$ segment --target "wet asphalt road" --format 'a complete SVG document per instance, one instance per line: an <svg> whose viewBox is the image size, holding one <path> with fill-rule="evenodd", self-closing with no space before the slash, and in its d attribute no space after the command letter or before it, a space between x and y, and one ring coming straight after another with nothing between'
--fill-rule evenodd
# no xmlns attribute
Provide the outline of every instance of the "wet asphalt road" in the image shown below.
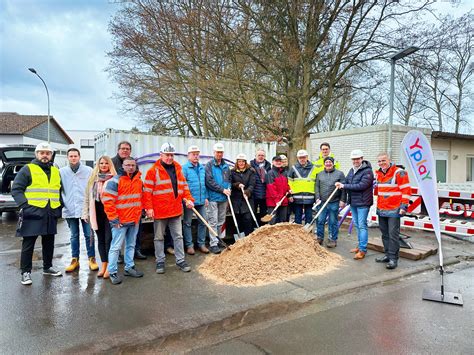
<svg viewBox="0 0 474 355"><path fill-rule="evenodd" d="M421 300L423 288L439 290L440 280L437 274L419 275L401 283L359 292L321 303L307 310L306 313L314 312L300 318L270 322L265 329L253 330L246 334L228 339L218 344L206 346L191 352L193 354L291 354L474 354L474 265L467 269L457 270L445 277L446 291L460 292L464 301L464 307Z"/></svg>
<svg viewBox="0 0 474 355"><path fill-rule="evenodd" d="M354 237L343 237L335 251L347 259L341 269L322 277L304 276L294 280L256 288L239 288L212 284L195 270L204 257L201 253L187 259L194 269L191 273L183 273L176 269L173 257L167 256L167 270L165 275L155 275L153 258L137 262L137 267L146 273L143 279L125 278L123 285L112 286L109 281L98 279L95 272L88 271L85 249L81 238L81 271L58 278L44 277L41 273L42 266L40 240L35 251L32 277L34 285L26 287L20 284L19 260L21 239L14 237L16 219L5 215L0 220L0 352L4 354L27 354L66 351L73 346L89 353L88 349L108 351L126 347L129 351L160 350L160 343L154 347L153 338L195 327L228 317L237 312L273 302L304 302L333 291L345 294L342 290L364 282L376 282L390 274L372 260L379 253L369 252L364 262L355 262L347 252L354 244ZM424 353L447 349L443 344L453 342L456 335L461 337L452 353L470 353L474 333L473 290L474 276L471 269L450 288L462 292L466 302L463 308L420 302L420 292L424 285L438 280L436 271L425 272L423 277L410 282L394 282L392 289L380 286L371 288L367 295L360 291L336 299L330 307L321 302L314 305L319 312L296 319L275 320L260 329L221 341L217 346L210 344L197 351L203 353L316 353L320 350L327 353L379 353L380 342L391 342L385 350L389 353ZM58 227L53 264L61 270L70 262L69 232L65 222L61 221ZM446 257L457 255L473 255L473 244L448 240L444 248ZM437 255L420 262L403 260L397 272L407 271L437 262ZM387 314L395 319L395 326L385 329L381 316ZM189 343L184 342L180 352L194 347L192 338ZM151 342L150 348L136 346L144 341ZM392 327L398 343L389 340ZM423 336L433 341L427 345L421 340ZM434 322L437 316L446 322ZM392 344L406 344L399 348Z"/></svg>

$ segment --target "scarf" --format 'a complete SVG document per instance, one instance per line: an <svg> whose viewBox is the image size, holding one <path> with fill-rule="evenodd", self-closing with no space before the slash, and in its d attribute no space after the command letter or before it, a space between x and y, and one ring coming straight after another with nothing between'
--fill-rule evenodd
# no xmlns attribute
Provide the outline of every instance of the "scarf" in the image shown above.
<svg viewBox="0 0 474 355"><path fill-rule="evenodd" d="M114 176L110 173L98 173L92 188L92 196L94 197L95 201L99 202L101 201L100 197L101 197L103 191L103 187L106 181L107 181L113 177Z"/></svg>

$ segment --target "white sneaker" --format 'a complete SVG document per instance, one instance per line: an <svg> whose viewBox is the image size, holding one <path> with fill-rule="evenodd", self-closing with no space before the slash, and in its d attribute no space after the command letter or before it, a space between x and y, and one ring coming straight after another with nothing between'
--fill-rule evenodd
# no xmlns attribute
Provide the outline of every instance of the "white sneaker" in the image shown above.
<svg viewBox="0 0 474 355"><path fill-rule="evenodd" d="M32 283L31 277L31 273L29 272L24 272L23 274L22 272L21 283L24 285L31 285Z"/></svg>

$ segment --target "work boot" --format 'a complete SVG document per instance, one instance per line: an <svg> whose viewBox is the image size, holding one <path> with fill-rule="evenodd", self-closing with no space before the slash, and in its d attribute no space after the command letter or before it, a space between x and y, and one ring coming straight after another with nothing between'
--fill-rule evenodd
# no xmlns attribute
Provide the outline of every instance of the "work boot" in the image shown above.
<svg viewBox="0 0 474 355"><path fill-rule="evenodd" d="M129 269L124 271L124 275L127 276L138 278L143 277L144 275L144 273L140 271L138 271L133 265L133 267Z"/></svg>
<svg viewBox="0 0 474 355"><path fill-rule="evenodd" d="M191 271L191 267L189 266L185 260L182 261L176 264L179 268L181 271L185 272L189 272Z"/></svg>
<svg viewBox="0 0 474 355"><path fill-rule="evenodd" d="M136 250L134 256L135 259L144 260L148 259L147 258L147 256L143 254L140 250Z"/></svg>
<svg viewBox="0 0 474 355"><path fill-rule="evenodd" d="M337 242L334 240L329 240L327 243L327 248L335 248L337 246Z"/></svg>
<svg viewBox="0 0 474 355"><path fill-rule="evenodd" d="M387 257L389 256L384 255L383 256L375 258L375 262L380 263L387 263L391 260Z"/></svg>
<svg viewBox="0 0 474 355"><path fill-rule="evenodd" d="M186 253L190 255L195 255L195 249L193 247L189 247L186 249Z"/></svg>
<svg viewBox="0 0 474 355"><path fill-rule="evenodd" d="M102 266L100 270L97 275L98 278L103 277L106 271L108 264L107 262L102 262Z"/></svg>
<svg viewBox="0 0 474 355"><path fill-rule="evenodd" d="M115 285L120 284L122 281L121 277L117 274L119 273L114 273L110 274L110 279L112 284Z"/></svg>
<svg viewBox="0 0 474 355"><path fill-rule="evenodd" d="M205 253L203 254L207 254L209 253L209 249L205 246L203 246L205 245L201 246L198 248L200 252Z"/></svg>
<svg viewBox="0 0 474 355"><path fill-rule="evenodd" d="M352 253L358 253L359 252L359 248L357 247L352 249L349 251Z"/></svg>
<svg viewBox="0 0 474 355"><path fill-rule="evenodd" d="M360 260L365 258L366 252L364 252L359 250L355 255L354 258L356 260Z"/></svg>
<svg viewBox="0 0 474 355"><path fill-rule="evenodd" d="M159 274L164 274L165 272L165 263L163 262L158 262L156 265L156 273Z"/></svg>
<svg viewBox="0 0 474 355"><path fill-rule="evenodd" d="M32 283L31 277L31 273L29 272L23 272L21 278L21 283L24 285L31 285Z"/></svg>
<svg viewBox="0 0 474 355"><path fill-rule="evenodd" d="M397 261L393 260L391 260L386 264L386 268L389 269L393 269L397 268L398 264L397 265Z"/></svg>
<svg viewBox="0 0 474 355"><path fill-rule="evenodd" d="M96 271L100 268L99 267L96 261L95 257L89 257L89 269L92 271Z"/></svg>
<svg viewBox="0 0 474 355"><path fill-rule="evenodd" d="M65 272L68 273L75 271L77 268L78 270L80 266L78 258L74 257L73 257L69 266L66 267Z"/></svg>

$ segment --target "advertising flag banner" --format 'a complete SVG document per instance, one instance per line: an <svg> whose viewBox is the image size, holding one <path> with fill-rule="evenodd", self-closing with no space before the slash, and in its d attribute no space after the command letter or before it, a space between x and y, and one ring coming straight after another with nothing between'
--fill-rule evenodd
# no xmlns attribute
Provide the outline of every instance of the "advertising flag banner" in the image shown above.
<svg viewBox="0 0 474 355"><path fill-rule="evenodd" d="M439 246L439 252L440 266L443 267L443 257L441 243L440 225L439 208L437 186L436 167L435 162L430 144L425 136L422 132L415 130L410 130L405 136L402 142L402 149L406 157L412 171L417 181L419 190L424 202L434 230Z"/></svg>

